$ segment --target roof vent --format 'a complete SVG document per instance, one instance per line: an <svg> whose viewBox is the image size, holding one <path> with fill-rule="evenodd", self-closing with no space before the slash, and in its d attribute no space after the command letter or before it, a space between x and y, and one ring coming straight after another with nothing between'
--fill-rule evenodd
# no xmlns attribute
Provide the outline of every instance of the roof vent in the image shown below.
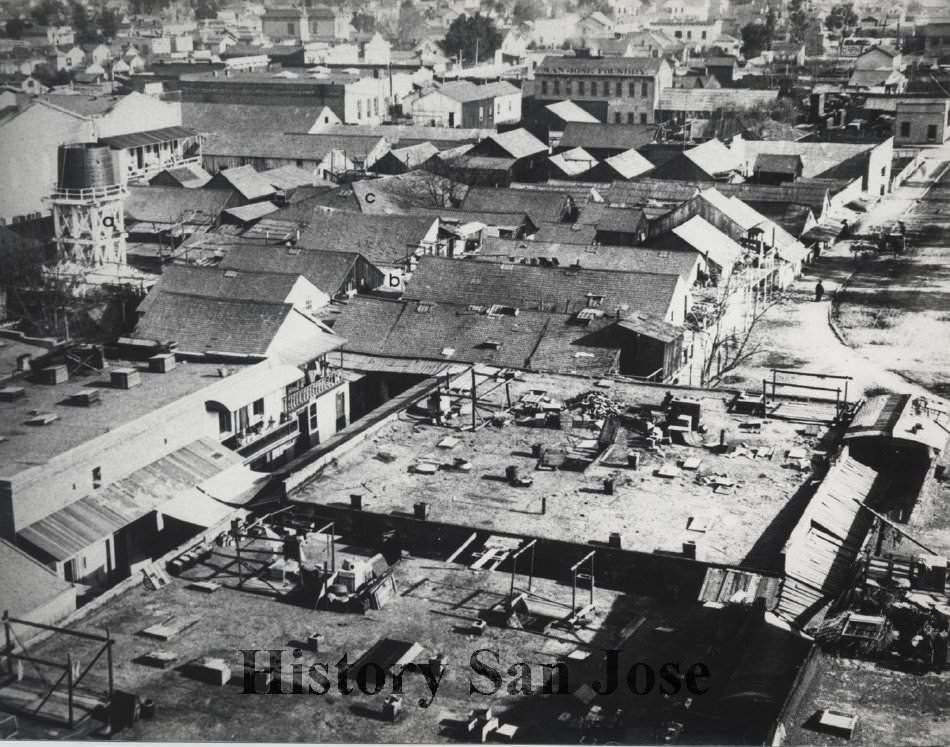
<svg viewBox="0 0 950 747"><path fill-rule="evenodd" d="M236 271L232 270L226 270L224 273L224 277L227 278L233 278L237 277L238 273Z"/></svg>
<svg viewBox="0 0 950 747"><path fill-rule="evenodd" d="M120 389L130 389L141 384L141 379L140 372L134 368L119 368L111 371L110 378L112 387Z"/></svg>
<svg viewBox="0 0 950 747"><path fill-rule="evenodd" d="M25 388L21 387L12 387L8 386L6 387L0 388L0 402L12 402L25 397L26 395Z"/></svg>
<svg viewBox="0 0 950 747"><path fill-rule="evenodd" d="M88 407L100 403L100 392L96 389L84 389L69 396L69 403L75 406Z"/></svg>
<svg viewBox="0 0 950 747"><path fill-rule="evenodd" d="M497 350L501 348L502 344L500 340L493 339L489 339L482 343L481 347L487 349Z"/></svg>
<svg viewBox="0 0 950 747"><path fill-rule="evenodd" d="M152 356L148 359L149 371L156 373L167 373L176 367L176 359L174 353L165 353Z"/></svg>
<svg viewBox="0 0 950 747"><path fill-rule="evenodd" d="M69 378L69 374L66 365L57 365L48 367L41 369L36 372L36 381L42 384L53 385L66 382Z"/></svg>
<svg viewBox="0 0 950 747"><path fill-rule="evenodd" d="M446 358L450 358L454 356L456 351L455 348L450 347L446 347L441 350L441 355Z"/></svg>

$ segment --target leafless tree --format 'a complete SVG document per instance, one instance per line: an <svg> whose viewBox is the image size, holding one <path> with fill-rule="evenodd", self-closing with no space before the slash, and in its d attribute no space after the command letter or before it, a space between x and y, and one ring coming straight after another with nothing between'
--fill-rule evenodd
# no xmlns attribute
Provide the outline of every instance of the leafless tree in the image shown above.
<svg viewBox="0 0 950 747"><path fill-rule="evenodd" d="M765 343L760 323L769 310L781 301L778 289L772 288L772 279L753 267L739 263L728 276L724 285L719 287L706 317L707 323L699 332L703 357L700 373L702 386L713 386L721 382L724 376L740 367L762 351Z"/></svg>

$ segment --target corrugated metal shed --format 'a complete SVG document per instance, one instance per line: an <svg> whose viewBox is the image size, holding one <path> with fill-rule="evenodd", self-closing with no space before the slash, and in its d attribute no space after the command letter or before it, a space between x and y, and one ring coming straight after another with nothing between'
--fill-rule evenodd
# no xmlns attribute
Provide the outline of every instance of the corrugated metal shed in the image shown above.
<svg viewBox="0 0 950 747"><path fill-rule="evenodd" d="M792 533L786 546L785 576L776 613L791 624L803 625L828 601L843 591L851 569L873 521L873 514L859 509L870 493L877 476L876 472L845 455L831 467Z"/></svg>
<svg viewBox="0 0 950 747"><path fill-rule="evenodd" d="M53 513L21 530L19 536L58 561L67 560L96 542L100 542L169 501L231 465L241 463L240 457L209 438L202 438L140 469L128 476Z"/></svg>

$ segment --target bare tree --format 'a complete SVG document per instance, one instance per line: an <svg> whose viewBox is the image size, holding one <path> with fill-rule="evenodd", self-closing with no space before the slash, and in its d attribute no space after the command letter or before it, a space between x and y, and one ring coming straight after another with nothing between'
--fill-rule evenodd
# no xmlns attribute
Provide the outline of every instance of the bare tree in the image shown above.
<svg viewBox="0 0 950 747"><path fill-rule="evenodd" d="M700 341L703 358L700 370L700 386L712 386L718 384L726 374L739 368L763 349L765 341L761 333L760 322L770 309L781 301L779 291L773 286L773 273L739 262L726 279L725 284L719 287L706 315L706 323L697 333Z"/></svg>

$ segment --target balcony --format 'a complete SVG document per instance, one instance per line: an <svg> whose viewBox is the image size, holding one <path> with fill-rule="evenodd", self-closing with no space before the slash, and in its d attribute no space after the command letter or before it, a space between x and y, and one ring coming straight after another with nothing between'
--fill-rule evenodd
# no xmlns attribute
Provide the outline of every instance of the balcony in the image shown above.
<svg viewBox="0 0 950 747"><path fill-rule="evenodd" d="M58 186L53 186L49 197L49 201L85 203L92 200L115 199L122 197L126 194L126 188L121 184L115 184L96 187L78 188L62 188Z"/></svg>
<svg viewBox="0 0 950 747"><path fill-rule="evenodd" d="M264 453L278 447L280 445L296 438L298 434L298 424L295 418L263 432L258 434L248 433L243 436L237 436L232 439L233 444L225 444L237 449L238 454L248 461L255 459Z"/></svg>
<svg viewBox="0 0 950 747"><path fill-rule="evenodd" d="M285 398L284 405L284 412L293 413L328 391L344 383L343 377L335 371L330 371L316 381L299 389L288 393Z"/></svg>

